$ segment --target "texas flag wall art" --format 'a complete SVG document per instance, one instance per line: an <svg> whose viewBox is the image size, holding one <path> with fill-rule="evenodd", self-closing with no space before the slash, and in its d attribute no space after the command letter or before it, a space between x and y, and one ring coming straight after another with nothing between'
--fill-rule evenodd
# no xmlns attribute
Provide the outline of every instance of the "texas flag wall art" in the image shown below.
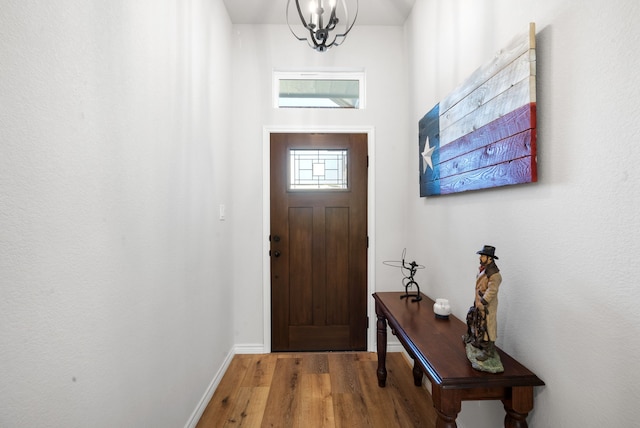
<svg viewBox="0 0 640 428"><path fill-rule="evenodd" d="M438 104L419 121L419 145L420 197L433 196L537 181L536 136L536 77L535 24L531 23L527 32L515 38L489 62L478 69L463 83Z"/></svg>

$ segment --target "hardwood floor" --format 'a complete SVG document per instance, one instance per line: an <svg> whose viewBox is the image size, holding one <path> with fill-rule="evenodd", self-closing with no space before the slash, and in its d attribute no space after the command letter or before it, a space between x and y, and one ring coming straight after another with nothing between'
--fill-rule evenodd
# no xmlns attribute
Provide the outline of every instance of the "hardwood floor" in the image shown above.
<svg viewBox="0 0 640 428"><path fill-rule="evenodd" d="M435 427L436 414L429 394L423 387L414 386L411 366L401 353L387 353L387 366L388 376L385 389L378 387L376 373L378 356L374 353L358 352L354 353L276 353L260 355L235 355L196 428L241 427L275 427L279 428L300 427L310 428L355 427L424 427L431 428Z"/></svg>

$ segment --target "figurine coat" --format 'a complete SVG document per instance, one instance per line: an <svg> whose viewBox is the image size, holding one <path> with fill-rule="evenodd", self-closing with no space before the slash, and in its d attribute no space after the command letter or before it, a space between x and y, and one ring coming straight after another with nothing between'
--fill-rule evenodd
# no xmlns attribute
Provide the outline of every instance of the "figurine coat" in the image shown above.
<svg viewBox="0 0 640 428"><path fill-rule="evenodd" d="M498 290L502 280L501 273L493 263L477 275L476 282L476 287L475 306L478 307L484 306L486 310L487 326L487 331L484 338L485 341L495 342L497 338L497 318L498 296Z"/></svg>

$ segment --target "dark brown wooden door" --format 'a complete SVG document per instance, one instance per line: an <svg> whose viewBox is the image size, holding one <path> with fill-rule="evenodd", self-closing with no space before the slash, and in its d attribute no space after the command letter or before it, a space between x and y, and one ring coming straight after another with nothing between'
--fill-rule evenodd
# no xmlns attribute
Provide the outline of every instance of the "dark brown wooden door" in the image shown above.
<svg viewBox="0 0 640 428"><path fill-rule="evenodd" d="M366 350L367 306L367 134L305 134L279 133L271 135L271 193L270 198L271 233L270 237L271 277L272 351L285 351ZM346 182L335 184L334 177L346 178ZM304 187L318 185L314 190Z"/></svg>

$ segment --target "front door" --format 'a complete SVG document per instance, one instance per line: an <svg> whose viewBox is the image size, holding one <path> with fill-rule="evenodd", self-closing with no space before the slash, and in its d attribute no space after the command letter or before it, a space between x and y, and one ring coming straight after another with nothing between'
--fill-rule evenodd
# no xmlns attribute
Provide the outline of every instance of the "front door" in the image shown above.
<svg viewBox="0 0 640 428"><path fill-rule="evenodd" d="M311 134L273 133L270 138L271 150L270 204L271 232L270 236L271 278L272 351L313 351L366 350L367 303L367 134Z"/></svg>

